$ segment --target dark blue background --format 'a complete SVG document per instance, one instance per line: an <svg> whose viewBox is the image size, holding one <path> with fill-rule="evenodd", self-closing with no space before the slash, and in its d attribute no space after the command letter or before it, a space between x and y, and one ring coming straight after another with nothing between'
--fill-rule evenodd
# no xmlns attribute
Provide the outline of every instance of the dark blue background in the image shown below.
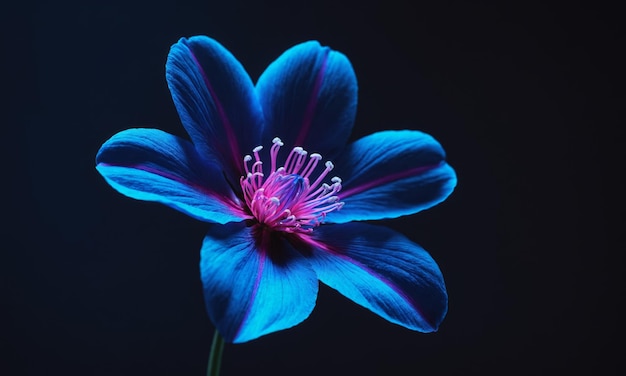
<svg viewBox="0 0 626 376"><path fill-rule="evenodd" d="M435 136L446 147L449 162L457 171L460 185L446 202L418 215L384 222L428 249L444 271L449 293L449 313L438 333L425 335L394 326L322 285L315 312L301 325L245 344L225 346L223 374L326 375L552 374L560 370L618 374L624 367L621 350L610 342L623 338L624 213L618 199L623 193L624 139L616 136L625 122L624 26L617 10L598 6L494 5L456 1L424 3L385 1L349 4L338 1L49 1L39 0L23 5L7 5L2 14L2 92L3 245L0 254L1 313L0 374L15 375L204 375L213 329L205 312L198 269L199 249L207 225L163 206L126 199L107 185L94 169L94 157L101 143L120 130L132 127L153 127L184 136L166 85L163 66L170 46L182 36L204 34L214 37L234 53L255 80L269 63L290 46L312 38L348 55L359 79L359 109L352 139L383 129L417 128Z"/></svg>

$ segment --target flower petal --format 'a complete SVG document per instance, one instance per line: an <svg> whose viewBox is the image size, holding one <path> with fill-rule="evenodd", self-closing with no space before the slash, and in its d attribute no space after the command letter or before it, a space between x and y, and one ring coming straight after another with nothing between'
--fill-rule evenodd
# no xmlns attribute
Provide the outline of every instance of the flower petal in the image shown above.
<svg viewBox="0 0 626 376"><path fill-rule="evenodd" d="M196 147L201 155L214 155L222 162L233 185L238 185L238 180L242 173L243 155L247 153L260 144L263 119L262 110L258 101L252 81L242 66L228 50L214 40L205 36L196 36L189 38L183 38L171 48L166 65L166 78L175 104L182 122Z"/></svg>
<svg viewBox="0 0 626 376"><path fill-rule="evenodd" d="M413 214L438 204L450 195L456 185L456 173L445 161L445 152L438 142L427 134L417 131L403 131L384 131L367 136L352 143L336 161L337 168L332 172L343 179L343 191L339 192L339 197L345 204L341 210L329 213L327 222L341 223L357 220L373 220L398 217L404 215Z"/></svg>
<svg viewBox="0 0 626 376"><path fill-rule="evenodd" d="M226 182L216 164L205 160L201 161L191 142L156 129L129 129L115 135L103 144L96 157L97 169L111 186L119 192L133 199L160 202L200 220L221 223L240 221L246 217L238 208Z"/></svg>
<svg viewBox="0 0 626 376"><path fill-rule="evenodd" d="M266 124L264 131L264 143L275 137L280 137L287 147L301 146L310 152L320 153L326 158L331 158L344 147L350 135L356 112L357 100L357 81L352 67L346 56L327 47L323 47L316 41L310 41L290 48L271 64L260 77L256 86L259 99L263 108Z"/></svg>
<svg viewBox="0 0 626 376"><path fill-rule="evenodd" d="M292 327L307 318L314 308L318 289L317 277L306 260L277 235L273 235L257 226L247 227L242 224L231 224L223 226L212 226L202 245L200 269L204 288L206 306L210 317L226 341L238 343L249 341L266 334Z"/></svg>
<svg viewBox="0 0 626 376"><path fill-rule="evenodd" d="M320 281L335 289L353 301L392 322L417 331L426 332L436 331L447 311L447 293L442 275L436 263L426 251L403 236L387 228L360 223L321 226L314 231L314 236L310 242L314 246L308 258Z"/></svg>

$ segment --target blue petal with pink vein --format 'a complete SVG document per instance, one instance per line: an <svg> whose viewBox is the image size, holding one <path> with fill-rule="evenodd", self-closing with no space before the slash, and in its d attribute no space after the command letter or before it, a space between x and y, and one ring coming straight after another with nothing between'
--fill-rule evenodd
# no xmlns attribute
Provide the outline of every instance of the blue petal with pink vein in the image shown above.
<svg viewBox="0 0 626 376"><path fill-rule="evenodd" d="M430 255L423 249L403 236L388 228L361 223L351 223L322 226L316 229L308 243L312 248L307 257L320 281L333 288L351 300L390 321L416 331L425 332L436 331L447 313L447 293L441 271Z"/></svg>
<svg viewBox="0 0 626 376"><path fill-rule="evenodd" d="M159 202L167 205L202 221L221 223L238 222L248 217L239 209L238 200L232 193L217 164L211 162L206 159L201 160L191 142L156 129L129 129L115 135L103 144L96 157L96 168L109 184L119 192L134 199Z"/></svg>
<svg viewBox="0 0 626 376"><path fill-rule="evenodd" d="M351 132L355 117L357 102L357 81L352 67L346 56L327 47L322 47L317 41L310 41L292 47L285 52L266 69L257 82L256 88L264 113L266 124L264 131L263 142L268 143L275 137L280 137L289 149L295 146L305 147L306 151L319 153L325 158L333 158L345 145Z"/></svg>
<svg viewBox="0 0 626 376"><path fill-rule="evenodd" d="M183 38L171 48L166 65L166 78L175 104L182 122L201 156L213 155L222 162L227 175L233 186L237 187L242 172L243 156L259 145L263 122L263 114L252 81L242 66L231 53L216 41L205 36L195 36L187 39Z"/></svg>
<svg viewBox="0 0 626 376"><path fill-rule="evenodd" d="M335 162L336 169L332 172L343 180L343 190L337 194L345 204L341 210L329 213L326 222L343 223L358 220L375 220L413 214L442 202L452 193L457 181L455 172L445 161L445 153L442 147L433 137L418 131L402 130L404 131L386 131L375 133L358 140L350 145Z"/></svg>
<svg viewBox="0 0 626 376"><path fill-rule="evenodd" d="M202 247L200 269L204 290L206 306L210 318L226 341L236 343L247 342L263 335L291 327L298 324L307 318L314 308L319 284L315 273L307 261L297 252L276 232L265 231L259 226L247 227L242 223L219 226L212 226L205 238Z"/></svg>

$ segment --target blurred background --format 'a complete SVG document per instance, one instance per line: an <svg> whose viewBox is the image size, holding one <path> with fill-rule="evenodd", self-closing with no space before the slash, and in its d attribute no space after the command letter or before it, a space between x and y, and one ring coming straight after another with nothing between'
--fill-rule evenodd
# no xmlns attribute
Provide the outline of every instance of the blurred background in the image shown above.
<svg viewBox="0 0 626 376"><path fill-rule="evenodd" d="M436 334L421 334L391 324L322 285L314 313L301 325L242 345L225 345L222 375L470 375L551 374L570 371L608 375L623 373L623 262L625 224L621 197L624 191L624 143L617 130L626 123L624 24L617 9L571 3L565 7L525 2L515 4L456 1L422 2L396 1L347 2L333 1L120 1L39 1L6 5L2 15L2 100L3 245L0 255L1 318L0 375L204 375L214 328L205 312L198 267L199 250L207 225L161 205L127 199L110 188L94 169L94 157L101 144L116 132L133 127L153 127L186 137L166 85L164 68L168 50L180 37L204 34L217 39L239 59L254 80L284 49L313 38L349 56L359 81L359 107L352 140L383 129L419 129L441 141L460 181L448 201L417 215L381 222L403 233L429 251L443 270L449 293L449 314Z"/></svg>

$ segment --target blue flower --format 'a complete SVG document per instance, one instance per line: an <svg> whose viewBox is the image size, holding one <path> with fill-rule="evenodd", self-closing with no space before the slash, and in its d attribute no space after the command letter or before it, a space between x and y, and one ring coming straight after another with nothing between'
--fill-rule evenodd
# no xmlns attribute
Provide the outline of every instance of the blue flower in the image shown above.
<svg viewBox="0 0 626 376"><path fill-rule="evenodd" d="M355 221L378 220L417 213L444 200L453 190L457 180L438 141L419 131L382 131L347 144L356 113L358 82L346 56L312 40L289 49L267 68L255 84L235 57L215 40L204 36L183 38L171 48L166 65L166 78L178 112L191 141L154 129L128 129L115 135L103 144L96 157L97 170L116 191L135 199L160 202L200 220L212 223L202 244L200 269L208 315L227 342L241 343L296 325L308 317L315 305L319 280L389 321L420 332L436 331L447 311L447 294L440 268L424 249L391 229Z"/></svg>

